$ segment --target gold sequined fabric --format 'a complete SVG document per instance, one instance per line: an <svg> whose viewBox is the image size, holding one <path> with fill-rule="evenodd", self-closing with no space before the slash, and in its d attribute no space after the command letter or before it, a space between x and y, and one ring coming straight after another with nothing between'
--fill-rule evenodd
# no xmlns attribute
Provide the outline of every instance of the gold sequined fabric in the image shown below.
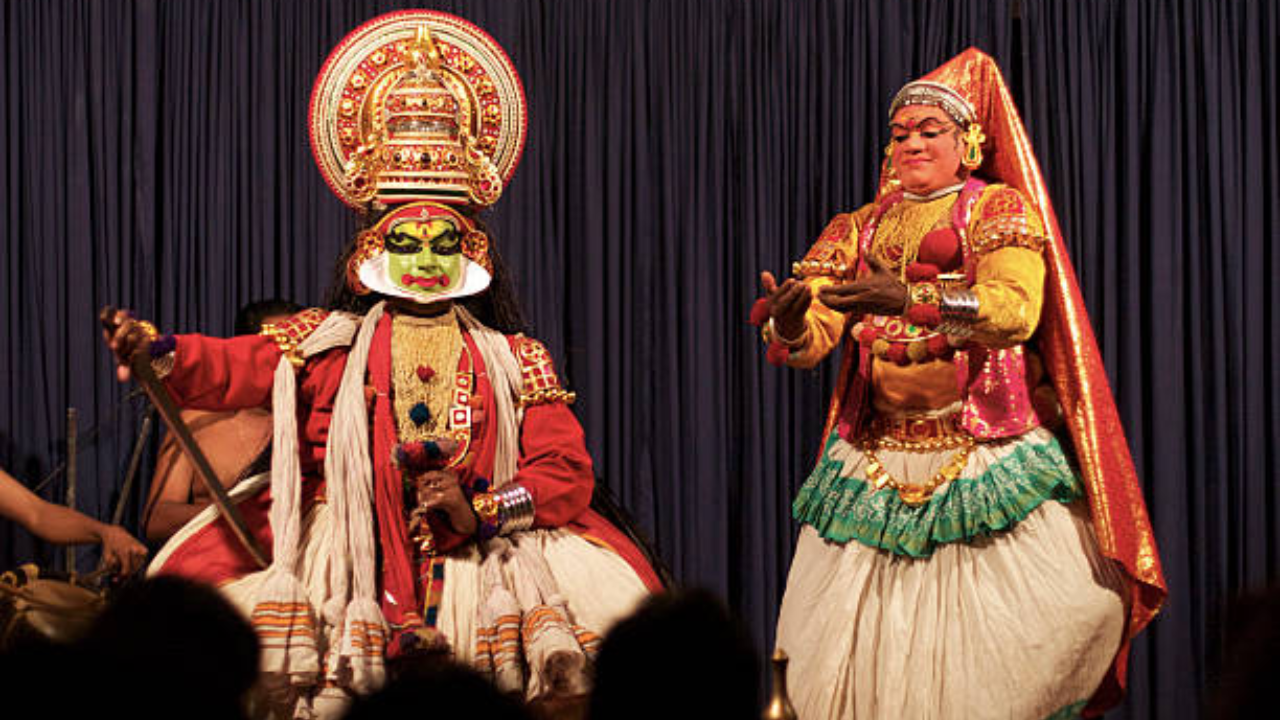
<svg viewBox="0 0 1280 720"><path fill-rule="evenodd" d="M437 316L394 315L392 327L392 392L399 439L403 442L427 440L443 434L448 428L448 420L457 370L464 346L464 339L453 308ZM412 418L412 410L418 403L425 403L430 414L428 422L419 424ZM430 371L430 377L424 380L421 367Z"/></svg>

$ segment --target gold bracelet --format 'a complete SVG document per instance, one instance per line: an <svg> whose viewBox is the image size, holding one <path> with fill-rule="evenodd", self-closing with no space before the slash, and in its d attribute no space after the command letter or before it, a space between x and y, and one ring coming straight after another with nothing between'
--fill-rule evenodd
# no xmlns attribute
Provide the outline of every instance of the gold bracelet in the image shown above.
<svg viewBox="0 0 1280 720"><path fill-rule="evenodd" d="M476 514L478 522L477 531L481 538L486 539L497 535L501 529L500 502L494 493L483 492L474 494L472 500L472 507Z"/></svg>
<svg viewBox="0 0 1280 720"><path fill-rule="evenodd" d="M149 342L156 340L161 335L153 323L145 320L134 320L135 326L139 328L143 333L145 339Z"/></svg>
<svg viewBox="0 0 1280 720"><path fill-rule="evenodd" d="M908 287L909 301L908 299L907 310L916 305L928 305L937 306L941 300L941 293L936 283L932 281L925 281L923 282L911 283Z"/></svg>

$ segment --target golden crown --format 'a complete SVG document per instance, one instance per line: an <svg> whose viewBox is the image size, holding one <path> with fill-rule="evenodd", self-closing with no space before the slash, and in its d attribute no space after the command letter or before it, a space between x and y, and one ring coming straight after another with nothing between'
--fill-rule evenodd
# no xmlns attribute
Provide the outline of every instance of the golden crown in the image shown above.
<svg viewBox="0 0 1280 720"><path fill-rule="evenodd" d="M348 204L362 209L372 200L389 203L425 200L483 208L496 201L518 162L527 129L526 105L519 79L504 52L486 33L457 17L433 11L403 11L378 17L349 34L334 50L317 79L311 105L311 135L315 158L331 188Z"/></svg>

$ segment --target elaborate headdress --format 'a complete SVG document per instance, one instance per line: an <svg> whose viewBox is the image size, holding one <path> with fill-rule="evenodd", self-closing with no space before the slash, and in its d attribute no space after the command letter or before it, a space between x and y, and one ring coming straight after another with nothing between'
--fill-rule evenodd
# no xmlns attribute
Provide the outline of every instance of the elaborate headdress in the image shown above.
<svg viewBox="0 0 1280 720"><path fill-rule="evenodd" d="M488 258L488 240L467 212L492 206L513 174L524 146L527 128L527 106L520 79L502 48L482 30L460 18L436 11L413 10L390 13L369 21L346 36L332 52L318 75L310 103L310 134L314 157L329 187L348 205L360 211L412 202L417 246L430 252L435 237L442 235L459 238L462 261L459 275L444 283L420 284L434 276L388 275L387 234L407 221L396 208L363 236L347 277L352 290L430 301L473 294L487 287L491 270Z"/></svg>
<svg viewBox="0 0 1280 720"><path fill-rule="evenodd" d="M1118 702L1123 689L1129 642L1158 612L1167 592L1145 503L1100 355L1054 210L1024 126L995 61L972 47L919 80L905 86L894 99L893 111L910 104L938 105L963 127L982 126L989 137L979 171L984 178L1012 186L1025 194L1041 215L1052 240L1046 244L1046 300L1036 340L1062 406L1086 486L1094 530L1103 554L1121 564L1131 582L1130 614L1124 644L1109 674L1089 707L1098 711ZM881 190L887 188L887 173L882 175Z"/></svg>

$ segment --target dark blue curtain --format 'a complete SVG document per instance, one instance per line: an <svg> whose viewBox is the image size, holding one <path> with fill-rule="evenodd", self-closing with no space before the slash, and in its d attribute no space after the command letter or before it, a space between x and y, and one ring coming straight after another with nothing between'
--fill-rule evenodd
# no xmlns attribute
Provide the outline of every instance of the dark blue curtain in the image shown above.
<svg viewBox="0 0 1280 720"><path fill-rule="evenodd" d="M762 648L769 646L795 533L788 505L816 454L833 368L803 374L769 367L746 317L762 269L784 272L832 216L869 200L885 135L885 108L897 87L972 44L995 56L1011 81L1056 203L1144 483L1172 592L1167 609L1135 647L1129 699L1115 717L1196 717L1219 665L1230 599L1280 574L1280 500L1274 487L1280 438L1280 335L1275 313L1280 162L1277 131L1279 13L1272 3L969 0L894 2L754 0L476 1L422 3L478 22L507 49L523 77L531 106L530 139L523 163L490 220L533 324L574 389L598 473L636 517L682 582L712 587L739 611ZM359 22L410 3L165 0L10 0L0 11L4 89L0 96L0 224L6 235L0 268L8 311L0 314L0 465L53 500L65 493L66 407L79 410L78 506L105 519L116 501L144 406L114 381L94 316L104 302L130 306L165 329L227 334L238 305L272 295L318 304L353 221L325 187L310 158L305 117L311 84L329 49ZM54 562L54 550L0 521L0 566ZM135 530L140 502L135 496L124 519ZM91 569L97 550L81 548L78 564Z"/></svg>

